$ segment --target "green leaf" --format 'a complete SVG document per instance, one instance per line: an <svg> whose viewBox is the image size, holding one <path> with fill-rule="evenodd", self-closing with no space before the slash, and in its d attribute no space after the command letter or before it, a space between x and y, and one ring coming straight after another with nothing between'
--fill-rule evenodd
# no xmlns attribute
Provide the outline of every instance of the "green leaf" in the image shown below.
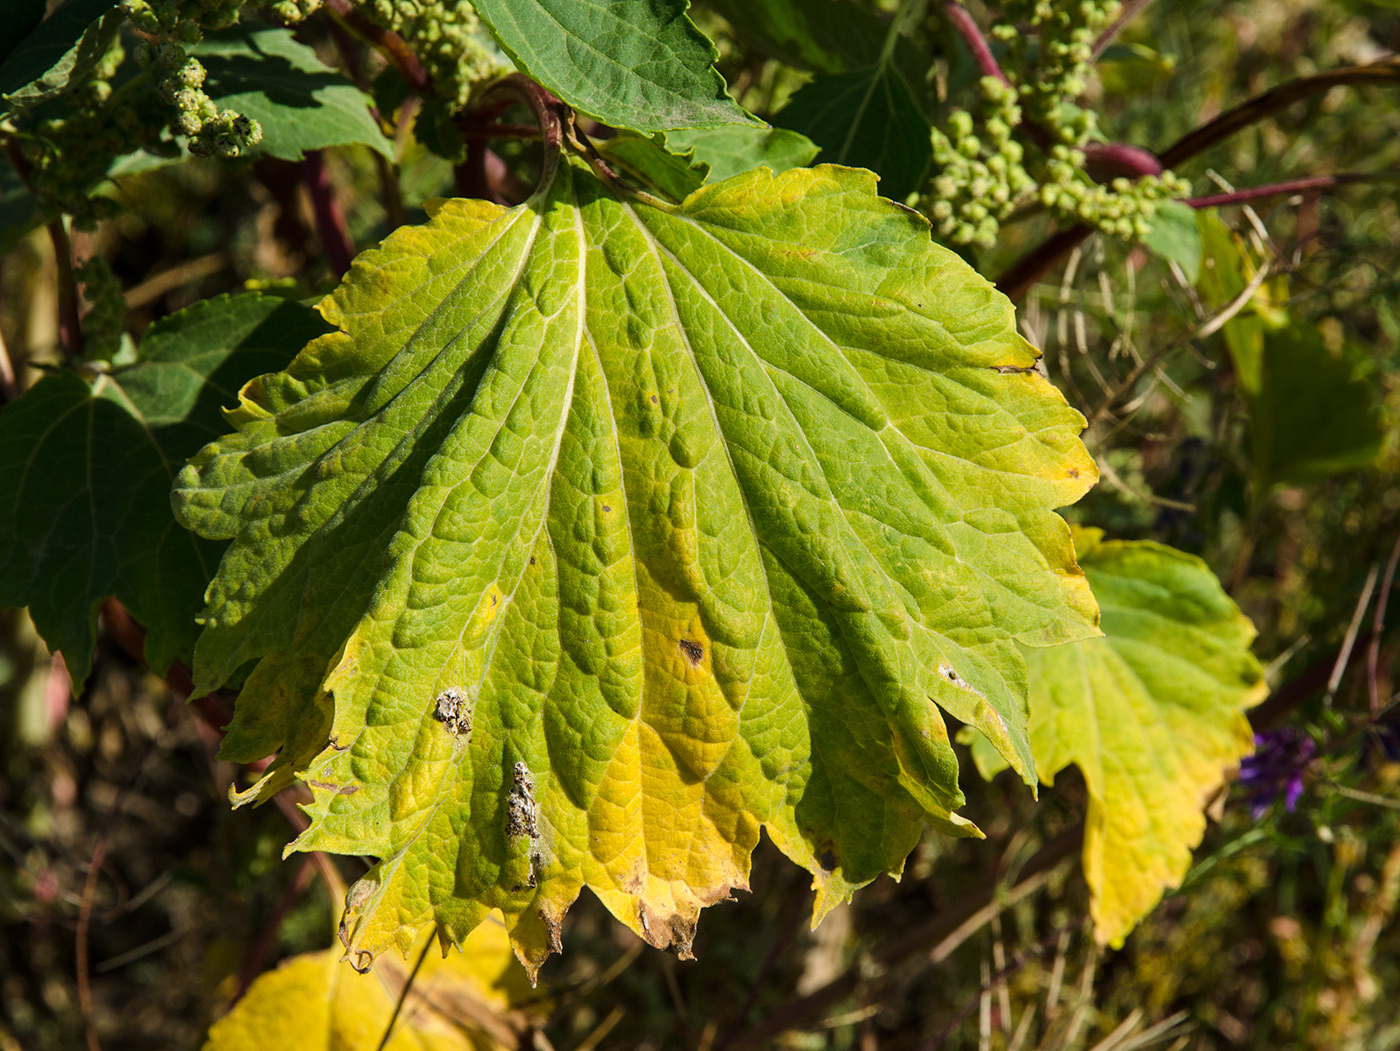
<svg viewBox="0 0 1400 1051"><path fill-rule="evenodd" d="M1150 231L1142 243L1160 258L1178 263L1188 282L1194 285L1200 274L1203 248L1201 232L1193 208L1182 201L1164 201L1157 204Z"/></svg>
<svg viewBox="0 0 1400 1051"><path fill-rule="evenodd" d="M322 63L310 48L296 41L289 30L238 26L209 36L193 50L209 73L204 88L219 107L235 110L260 122L264 136L255 151L286 160L301 160L304 151L349 144L368 145L389 160L394 160L393 148L370 111L371 99L337 72Z"/></svg>
<svg viewBox="0 0 1400 1051"><path fill-rule="evenodd" d="M162 673L177 658L191 655L203 593L222 549L180 530L172 515L167 494L180 464L223 428L219 405L232 401L243 379L290 359L292 353L324 327L310 310L280 299L251 294L205 301L155 324L143 340L138 364L86 379L72 372L54 372L0 412L0 606L28 606L36 627L51 649L62 651L76 683L88 676L99 604L114 594L147 629L146 656L151 666Z"/></svg>
<svg viewBox="0 0 1400 1051"><path fill-rule="evenodd" d="M342 330L312 342L287 371L247 385L230 435L199 452L174 491L178 516L206 537L233 540L211 587L194 669L200 689L211 689L254 660L223 753L237 760L280 754L249 800L299 777L312 791L311 826L294 847L376 856L380 862L350 893L345 945L361 963L430 922L457 941L493 906L503 910L522 961L535 968L558 943L560 918L585 885L646 941L688 953L699 909L744 886L760 828L815 877L817 917L882 872L898 872L926 822L968 835L942 709L985 730L1028 777L1023 663L1014 641L1045 644L1093 634L1095 611L1055 506L1078 499L1097 474L1077 435L1083 420L1032 366L1038 355L1015 331L1010 303L953 254L933 244L925 220L877 196L870 173L828 166L773 175L761 169L700 190L675 207L608 188L579 160L548 169L531 201L510 210L470 199L438 202L426 227L401 229L362 257L320 311Z"/></svg>
<svg viewBox="0 0 1400 1051"><path fill-rule="evenodd" d="M822 161L868 168L881 176L881 193L899 202L918 188L932 159L930 125L914 101L901 74L886 63L849 73L819 76L796 93L785 108L773 118L776 123L806 135L822 149Z"/></svg>
<svg viewBox="0 0 1400 1051"><path fill-rule="evenodd" d="M1149 541L1102 541L1099 529L1076 532L1077 556L1099 602L1104 637L1024 652L1030 677L1032 747L1042 780L1048 784L1066 765L1078 765L1090 793L1082 865L1092 893L1091 909L1099 941L1119 947L1130 930L1185 874L1205 828L1204 805L1222 784L1227 770L1252 751L1252 732L1243 712L1265 696L1262 669L1249 650L1255 631L1201 559ZM985 776L998 766L990 746L974 741L974 755Z"/></svg>
<svg viewBox="0 0 1400 1051"><path fill-rule="evenodd" d="M606 159L647 185L676 201L682 200L705 183L709 170L708 165L695 161L693 147L675 152L667 148L667 137L659 134L654 138L646 138L626 132L598 144L599 151Z"/></svg>
<svg viewBox="0 0 1400 1051"><path fill-rule="evenodd" d="M60 95L72 82L81 80L92 71L109 46L121 22L121 15L114 10L117 0L68 0L11 50L0 64L0 113L29 107Z"/></svg>
<svg viewBox="0 0 1400 1051"><path fill-rule="evenodd" d="M46 12L46 0L11 0L4 11L0 13L0 64L41 24Z"/></svg>
<svg viewBox="0 0 1400 1051"><path fill-rule="evenodd" d="M579 111L607 125L644 133L687 127L712 127L729 123L762 124L734 103L713 64L717 52L686 14L689 0L521 0L473 0L476 10L520 70Z"/></svg>
<svg viewBox="0 0 1400 1051"><path fill-rule="evenodd" d="M776 173L809 165L817 156L820 148L804 135L784 128L761 129L732 125L715 129L682 130L668 133L666 137L669 147L682 153L692 149L695 163L709 165L707 181L717 182L764 165Z"/></svg>
<svg viewBox="0 0 1400 1051"><path fill-rule="evenodd" d="M1264 487L1277 483L1300 483L1373 464L1382 449L1384 430L1374 383L1368 377L1368 354L1344 341L1333 352L1316 326L1299 324L1264 334L1260 392L1249 399L1253 469L1257 485Z"/></svg>

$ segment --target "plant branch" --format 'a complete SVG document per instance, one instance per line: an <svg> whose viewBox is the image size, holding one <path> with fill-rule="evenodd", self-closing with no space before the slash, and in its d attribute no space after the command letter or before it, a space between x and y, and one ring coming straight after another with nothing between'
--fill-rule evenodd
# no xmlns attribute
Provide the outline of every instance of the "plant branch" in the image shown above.
<svg viewBox="0 0 1400 1051"><path fill-rule="evenodd" d="M318 237L337 277L343 277L349 270L356 251L344 215L335 196L322 150L308 150L301 164L302 175L312 204Z"/></svg>
<svg viewBox="0 0 1400 1051"><path fill-rule="evenodd" d="M84 347L79 304L79 294L73 265L71 244L62 215L48 222L47 227L53 247L57 272L58 329L60 347L66 360L71 363L82 360Z"/></svg>
<svg viewBox="0 0 1400 1051"><path fill-rule="evenodd" d="M1000 67L986 39L970 14L957 0L942 0L941 9L945 16L964 42L983 75L993 77L1005 84L1011 83Z"/></svg>
<svg viewBox="0 0 1400 1051"><path fill-rule="evenodd" d="M1365 65L1345 67L1289 82L1249 99L1184 136L1160 154L1163 165L1171 169L1197 155L1231 135L1297 102L1339 86L1357 86L1367 84L1400 84L1400 58L1393 57L1382 61Z"/></svg>
<svg viewBox="0 0 1400 1051"><path fill-rule="evenodd" d="M1271 197L1318 191L1337 186L1366 181L1386 181L1400 178L1396 173L1341 173L1330 175L1313 176L1218 194L1184 199L1185 203L1197 209L1230 205Z"/></svg>
<svg viewBox="0 0 1400 1051"><path fill-rule="evenodd" d="M432 92L432 80L426 69L413 51L399 35L376 24L348 0L324 0L324 6L333 18L381 52L399 71L414 93L422 97Z"/></svg>
<svg viewBox="0 0 1400 1051"><path fill-rule="evenodd" d="M1360 66L1345 67L1312 77L1295 80L1250 99L1184 136L1158 156L1163 168L1173 168L1234 133L1293 103L1336 86L1400 82L1400 58L1391 58L1381 62ZM1052 233L1045 241L1026 252L1002 274L995 286L1013 301L1018 301L1042 276L1089 236L1093 229L1083 223Z"/></svg>

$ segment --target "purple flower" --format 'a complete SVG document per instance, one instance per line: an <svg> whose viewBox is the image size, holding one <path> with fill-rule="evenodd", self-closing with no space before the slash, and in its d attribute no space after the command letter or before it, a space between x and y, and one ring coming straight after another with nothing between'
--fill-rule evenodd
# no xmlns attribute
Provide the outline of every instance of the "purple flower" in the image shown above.
<svg viewBox="0 0 1400 1051"><path fill-rule="evenodd" d="M1297 728L1284 728L1255 733L1255 753L1241 762L1238 780L1246 792L1246 801L1250 804L1253 818L1259 820L1282 794L1288 812L1293 811L1304 789L1303 774L1308 764L1317 754L1316 744L1311 737Z"/></svg>

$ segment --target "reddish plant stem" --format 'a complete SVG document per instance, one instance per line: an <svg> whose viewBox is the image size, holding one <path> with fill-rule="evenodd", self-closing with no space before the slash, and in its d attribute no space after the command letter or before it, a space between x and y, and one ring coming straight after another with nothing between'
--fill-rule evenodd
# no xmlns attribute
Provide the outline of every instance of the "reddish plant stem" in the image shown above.
<svg viewBox="0 0 1400 1051"><path fill-rule="evenodd" d="M1233 134L1297 102L1342 85L1353 86L1372 84L1400 84L1400 58L1389 58L1380 62L1359 66L1344 67L1286 83L1252 98L1226 112L1184 136L1160 154L1163 166L1172 168L1202 152Z"/></svg>
<svg viewBox="0 0 1400 1051"><path fill-rule="evenodd" d="M98 876L105 859L107 844L107 833L104 829L99 835L92 854L82 893L75 937L76 974L78 998L84 1026L86 1042L89 1051L101 1051L101 1046L95 1029L89 971L89 933Z"/></svg>
<svg viewBox="0 0 1400 1051"><path fill-rule="evenodd" d="M1296 102L1339 85L1400 82L1400 59L1392 58L1375 64L1348 67L1293 81L1252 98L1184 136L1158 156L1163 168L1173 168L1234 133ZM1007 269L997 281L995 286L1014 301L1019 300L1031 286L1090 235L1092 227L1080 224L1056 232L1027 252Z"/></svg>
<svg viewBox="0 0 1400 1051"><path fill-rule="evenodd" d="M954 0L943 0L941 8L945 16L964 42L983 75L993 77L1005 84L1009 84L1009 80L998 64L985 37L968 11Z"/></svg>
<svg viewBox="0 0 1400 1051"><path fill-rule="evenodd" d="M1386 175L1374 175L1362 173L1341 173L1332 175L1314 176L1219 194L1185 199L1184 203L1198 209L1236 204L1264 198L1289 195L1320 190L1351 183L1384 179Z"/></svg>
<svg viewBox="0 0 1400 1051"><path fill-rule="evenodd" d="M348 0L324 0L324 7L336 20L377 49L397 68L414 93L422 96L431 93L432 79L416 55L399 35L374 23Z"/></svg>
<svg viewBox="0 0 1400 1051"><path fill-rule="evenodd" d="M1125 143L1090 143L1080 148L1085 157L1085 169L1096 181L1105 182L1117 177L1137 178L1161 175L1165 167L1155 154L1145 148Z"/></svg>
<svg viewBox="0 0 1400 1051"><path fill-rule="evenodd" d="M73 266L71 245L62 216L53 219L47 225L53 247L57 272L58 329L60 347L65 359L71 363L82 360L84 349L78 289Z"/></svg>
<svg viewBox="0 0 1400 1051"><path fill-rule="evenodd" d="M355 253L354 244L342 211L336 199L325 161L324 151L311 149L306 154L301 166L304 181L311 199L318 237L336 276L342 278L349 269Z"/></svg>

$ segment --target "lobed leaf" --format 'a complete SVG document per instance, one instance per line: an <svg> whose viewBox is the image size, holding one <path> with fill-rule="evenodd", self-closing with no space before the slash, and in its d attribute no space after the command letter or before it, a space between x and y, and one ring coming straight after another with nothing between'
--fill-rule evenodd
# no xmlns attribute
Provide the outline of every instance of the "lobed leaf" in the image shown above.
<svg viewBox="0 0 1400 1051"><path fill-rule="evenodd" d="M286 371L248 384L230 418L238 430L203 449L179 478L174 497L181 521L208 538L233 540L210 590L194 669L199 689L212 689L253 660L223 752L234 761L279 754L268 775L239 799L262 798L298 776L312 791L311 825L293 846L378 857L349 895L345 944L359 965L431 922L457 942L494 906L504 913L520 957L533 970L559 943L560 918L584 886L650 943L688 953L699 909L743 887L761 828L815 877L817 917L882 872L899 873L924 824L970 835L941 709L984 730L1030 780L1022 642L1038 646L1092 635L1096 612L1056 506L1079 498L1097 474L1077 435L1083 420L1033 367L1038 354L1015 332L1010 304L953 254L933 244L924 220L876 195L870 173L833 167L747 174L704 188L676 206L631 197L572 159L548 169L533 199L512 210L469 199L438 202L426 227L401 229L362 257L320 311L340 330L312 342Z"/></svg>
<svg viewBox="0 0 1400 1051"><path fill-rule="evenodd" d="M647 134L668 129L732 124L762 124L730 99L723 80L713 66L717 51L687 16L688 0L528 0L472 0L475 7L515 66L575 109L613 127Z"/></svg>
<svg viewBox="0 0 1400 1051"><path fill-rule="evenodd" d="M822 161L868 168L881 176L881 192L900 202L919 187L932 159L930 125L913 98L903 77L892 64L881 62L873 66L848 73L819 75L795 94L784 109L773 118L781 126L802 133L821 148Z"/></svg>
<svg viewBox="0 0 1400 1051"><path fill-rule="evenodd" d="M118 30L122 17L116 10L116 0L69 0L10 47L0 63L0 114L27 108L56 97L89 74L101 59ZM19 30L31 18L27 2L14 13L14 29Z"/></svg>
<svg viewBox="0 0 1400 1051"><path fill-rule="evenodd" d="M204 89L221 108L231 109L259 121L264 134L254 151L285 160L301 160L305 151L350 144L365 144L392 162L395 151L370 110L373 100L338 72L320 61L311 48L295 40L289 30L240 26L208 35L193 51L208 71Z"/></svg>
<svg viewBox="0 0 1400 1051"><path fill-rule="evenodd" d="M1100 530L1080 530L1075 535L1078 558L1100 604L1104 637L1025 652L1030 678L1030 739L1041 779L1048 784L1070 763L1080 768L1090 793L1082 864L1092 894L1091 909L1099 941L1120 947L1126 935L1186 873L1205 828L1204 805L1223 783L1227 770L1252 751L1254 738L1244 712L1265 695L1262 670L1249 648L1255 631L1201 559L1149 541L1102 541ZM985 743L974 741L974 753L986 777L1004 764Z"/></svg>
<svg viewBox="0 0 1400 1051"><path fill-rule="evenodd" d="M167 499L178 466L221 430L220 407L247 377L288 361L297 348L323 328L308 309L277 298L249 294L204 301L154 325L143 340L138 363L87 378L71 372L54 372L0 412L0 606L28 606L37 629L50 648L62 652L75 684L88 677L100 601L114 594L147 629L146 656L151 667L163 673L175 659L191 655L202 596L222 549L178 528Z"/></svg>

